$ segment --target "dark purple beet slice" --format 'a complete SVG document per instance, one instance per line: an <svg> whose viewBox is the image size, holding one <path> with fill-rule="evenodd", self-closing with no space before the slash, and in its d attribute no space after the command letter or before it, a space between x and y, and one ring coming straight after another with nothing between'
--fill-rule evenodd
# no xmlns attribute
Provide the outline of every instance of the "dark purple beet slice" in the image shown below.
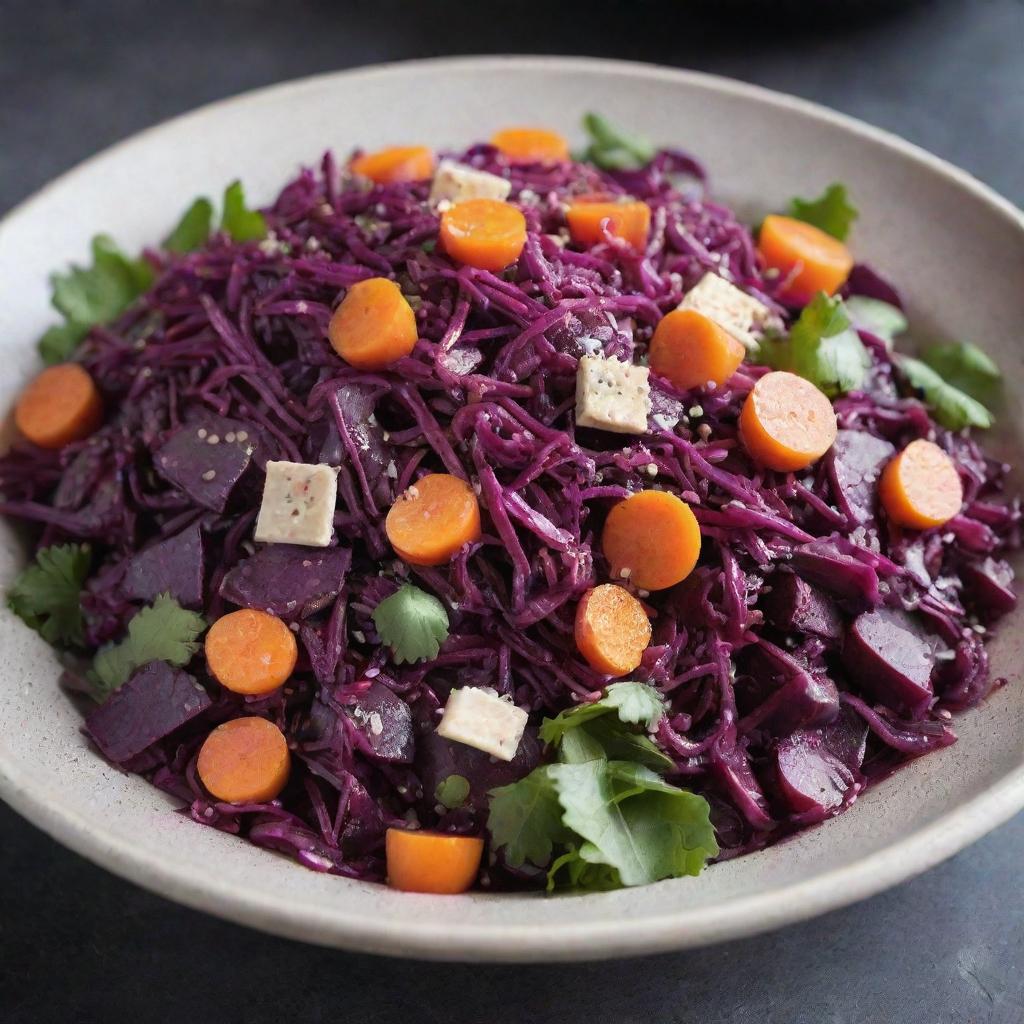
<svg viewBox="0 0 1024 1024"><path fill-rule="evenodd" d="M884 466L895 453L895 448L889 441L861 431L840 430L827 458L827 466L837 505L843 513L858 523L866 522L874 517L876 505L876 484Z"/></svg>
<svg viewBox="0 0 1024 1024"><path fill-rule="evenodd" d="M411 711L408 704L383 683L366 681L357 684L338 696L360 737L364 751L370 756L382 761L408 764L413 760L415 744Z"/></svg>
<svg viewBox="0 0 1024 1024"><path fill-rule="evenodd" d="M127 598L149 602L166 591L184 607L200 609L203 605L204 557L201 529L198 523L178 534L149 546L129 560L123 583L123 592Z"/></svg>
<svg viewBox="0 0 1024 1024"><path fill-rule="evenodd" d="M761 602L760 606L768 622L777 629L789 633L812 634L833 645L840 644L844 633L843 618L836 604L826 593L795 574L778 572L769 579L770 590Z"/></svg>
<svg viewBox="0 0 1024 1024"><path fill-rule="evenodd" d="M862 609L876 608L880 601L877 573L872 567L841 551L829 541L815 541L793 551L792 564L794 571L808 581Z"/></svg>
<svg viewBox="0 0 1024 1024"><path fill-rule="evenodd" d="M780 793L792 811L803 816L809 821L821 820L841 807L847 790L853 781L849 770L823 746L819 735L798 732L780 741L773 754Z"/></svg>
<svg viewBox="0 0 1024 1024"><path fill-rule="evenodd" d="M982 561L966 565L959 571L971 602L986 621L992 621L1011 611L1016 607L1017 597L1012 587L1014 576L1012 567L1004 560L988 557Z"/></svg>

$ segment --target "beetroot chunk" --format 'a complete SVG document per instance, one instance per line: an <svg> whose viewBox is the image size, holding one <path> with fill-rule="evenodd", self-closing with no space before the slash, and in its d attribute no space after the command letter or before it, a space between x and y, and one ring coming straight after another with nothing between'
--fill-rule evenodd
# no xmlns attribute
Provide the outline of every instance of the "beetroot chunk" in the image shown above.
<svg viewBox="0 0 1024 1024"><path fill-rule="evenodd" d="M1004 560L987 557L982 561L966 565L959 571L971 602L978 610L979 614L986 622L990 622L1013 610L1018 600L1012 586L1014 575L1012 567Z"/></svg>
<svg viewBox="0 0 1024 1024"><path fill-rule="evenodd" d="M770 578L770 590L760 605L768 622L778 630L789 633L811 634L834 646L842 641L844 629L842 617L834 601L820 589L795 574L779 572Z"/></svg>
<svg viewBox="0 0 1024 1024"><path fill-rule="evenodd" d="M843 552L833 543L823 540L806 544L794 551L792 561L793 570L803 578L851 604L857 610L874 608L879 604L881 596L878 585L878 576L874 568Z"/></svg>
<svg viewBox="0 0 1024 1024"><path fill-rule="evenodd" d="M203 602L204 561L201 530L198 523L177 534L150 546L132 557L128 564L124 578L123 589L127 598L149 602L166 591L186 608L202 608Z"/></svg>
<svg viewBox="0 0 1024 1024"><path fill-rule="evenodd" d="M364 682L356 684L338 698L346 706L346 712L353 723L359 736L359 745L373 758L384 762L407 763L412 762L415 748L411 711L408 704L381 682Z"/></svg>
<svg viewBox="0 0 1024 1024"><path fill-rule="evenodd" d="M895 455L895 448L890 442L863 431L840 430L827 458L829 474L837 506L846 516L858 523L864 523L873 518L877 502L877 481L885 464Z"/></svg>
<svg viewBox="0 0 1024 1024"><path fill-rule="evenodd" d="M853 782L852 773L822 745L820 736L803 732L797 732L781 741L774 752L775 766L780 793L793 812L800 815L808 822L821 820L836 812L842 805L847 791Z"/></svg>
<svg viewBox="0 0 1024 1024"><path fill-rule="evenodd" d="M797 729L817 726L833 720L839 712L839 698L837 689L833 682L825 676L810 672L801 663L779 648L765 641L760 641L756 655L750 659L751 670L769 695L739 722L738 728L742 734L757 728L775 735L785 735Z"/></svg>

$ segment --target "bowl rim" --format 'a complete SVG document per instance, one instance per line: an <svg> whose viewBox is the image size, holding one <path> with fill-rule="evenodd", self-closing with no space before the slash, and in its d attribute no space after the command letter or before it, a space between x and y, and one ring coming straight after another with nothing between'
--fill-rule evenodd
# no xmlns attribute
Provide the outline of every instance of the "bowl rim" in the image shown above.
<svg viewBox="0 0 1024 1024"><path fill-rule="evenodd" d="M580 960L678 950L760 933L854 903L907 879L953 855L1024 808L1024 765L908 837L857 861L796 884L695 909L684 917L670 911L637 919L574 924L570 914L556 925L467 924L458 934L426 915L403 919L400 935L388 917L349 912L342 906L296 908L285 899L228 881L194 876L170 859L151 860L128 843L117 840L74 808L61 807L36 796L18 765L5 758L0 744L0 796L14 810L62 844L100 866L155 893L216 916L295 939L355 950L428 959L505 961ZM378 64L319 74L255 89L203 105L142 130L81 161L17 204L0 219L0 234L12 223L32 216L52 190L58 189L87 167L173 125L181 128L232 108L297 97L330 83L349 84L362 79L452 70L465 72L575 70L614 76L681 83L694 88L796 113L891 151L925 171L958 185L1024 233L1024 212L970 174L891 133L808 100L723 76L639 62L585 57L506 55L431 58Z"/></svg>

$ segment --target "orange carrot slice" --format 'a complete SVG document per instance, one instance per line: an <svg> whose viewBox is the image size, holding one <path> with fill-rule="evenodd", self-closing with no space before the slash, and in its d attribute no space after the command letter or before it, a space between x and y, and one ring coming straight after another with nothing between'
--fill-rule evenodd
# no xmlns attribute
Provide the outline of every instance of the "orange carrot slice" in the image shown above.
<svg viewBox="0 0 1024 1024"><path fill-rule="evenodd" d="M612 584L602 584L588 591L579 603L575 620L575 638L578 649L589 664L597 671L611 676L624 676L639 666L652 634L651 624L641 603L622 587Z"/></svg>
<svg viewBox="0 0 1024 1024"><path fill-rule="evenodd" d="M882 504L891 520L900 525L914 529L927 529L943 525L959 513L963 503L963 489L961 479L954 462L941 448L928 440L914 440L886 465L879 482L879 493Z"/></svg>
<svg viewBox="0 0 1024 1024"><path fill-rule="evenodd" d="M490 141L511 163L558 162L569 160L569 146L567 141L557 133L543 128L513 127L499 131L493 135Z"/></svg>
<svg viewBox="0 0 1024 1024"><path fill-rule="evenodd" d="M203 785L218 800L230 803L266 802L275 799L286 784L290 769L290 755L285 737L276 725L262 718L244 717L228 721L212 731L205 740L198 755L197 770Z"/></svg>
<svg viewBox="0 0 1024 1024"><path fill-rule="evenodd" d="M604 228L613 236L626 240L634 249L641 251L645 248L650 227L651 211L647 204L638 200L614 201L606 200L601 196L580 196L571 201L566 215L570 233L574 241L581 245L592 246L604 241Z"/></svg>
<svg viewBox="0 0 1024 1024"><path fill-rule="evenodd" d="M774 371L760 378L745 400L739 419L740 436L751 457L771 469L783 472L800 470L813 464L832 446L837 434L837 420L830 401L820 390L803 378L785 371Z"/></svg>
<svg viewBox="0 0 1024 1024"><path fill-rule="evenodd" d="M424 146L388 147L375 152L363 154L353 159L350 165L352 172L379 184L383 184L424 180L433 174L435 159L432 150Z"/></svg>
<svg viewBox="0 0 1024 1024"><path fill-rule="evenodd" d="M19 398L15 410L16 425L25 438L41 448L58 449L74 441L81 440L93 433L101 424L103 416L102 400L93 379L83 367L76 363L66 363L47 368L31 382Z"/></svg>
<svg viewBox="0 0 1024 1024"><path fill-rule="evenodd" d="M450 474L430 474L421 478L396 500L386 516L385 528L392 547L401 558L411 564L428 566L446 563L466 544L479 539L481 532L479 503L473 489L463 480Z"/></svg>
<svg viewBox="0 0 1024 1024"><path fill-rule="evenodd" d="M292 674L297 660L297 644L294 634L283 621L268 613L254 609L242 609L223 616L213 623L206 635L204 647L210 673L227 689L245 695L261 695L269 693L281 686Z"/></svg>
<svg viewBox="0 0 1024 1024"><path fill-rule="evenodd" d="M805 304L820 290L832 295L844 284L853 266L852 255L843 243L814 226L796 219L779 215L768 215L763 221L758 239L758 249L767 267L775 269L789 282L783 297L788 301L798 304Z"/></svg>
<svg viewBox="0 0 1024 1024"><path fill-rule="evenodd" d="M701 537L698 523L689 505L668 492L650 490L638 492L618 503L608 514L602 536L602 547L613 578L628 579L637 587L649 591L661 590L673 586L688 576L695 566L700 553Z"/></svg>
<svg viewBox="0 0 1024 1024"><path fill-rule="evenodd" d="M395 282L385 278L378 277L359 282L351 286L329 321L328 333L332 347L347 363L364 370L380 370L411 353L417 341L417 330L414 311Z"/></svg>
<svg viewBox="0 0 1024 1024"><path fill-rule="evenodd" d="M707 386L710 382L717 387L723 385L741 365L746 352L745 347L708 317L693 309L677 310L668 313L657 325L649 349L649 364L651 371L667 379L681 390Z"/></svg>
<svg viewBox="0 0 1024 1024"><path fill-rule="evenodd" d="M444 250L456 261L485 270L500 271L517 260L526 242L527 234L525 217L516 207L504 201L489 199L473 199L456 204L441 214L440 237Z"/></svg>
<svg viewBox="0 0 1024 1024"><path fill-rule="evenodd" d="M388 884L393 888L408 892L443 894L456 894L469 890L478 873L483 850L483 838L438 833L426 831L389 828L386 834L386 853Z"/></svg>

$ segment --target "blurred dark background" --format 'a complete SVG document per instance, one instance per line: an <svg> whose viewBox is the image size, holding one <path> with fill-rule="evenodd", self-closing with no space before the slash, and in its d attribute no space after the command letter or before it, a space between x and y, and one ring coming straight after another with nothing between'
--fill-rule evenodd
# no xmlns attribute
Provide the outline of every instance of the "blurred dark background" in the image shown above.
<svg viewBox="0 0 1024 1024"><path fill-rule="evenodd" d="M610 964L520 967L416 964L306 947L207 918L137 889L69 853L0 805L0 1021L4 1024L281 1023L511 1022L706 1024L1021 1024L1024 1020L1024 906L1019 867L1024 847L1024 816L925 876L857 906L775 934L696 952ZM170 2L0 0L0 213L78 161L131 133L205 102L284 79L374 62L449 54L523 52L584 54L641 60L720 73L815 100L894 131L965 168L1019 204L1024 197L1024 0L719 0L457 3L440 0L381 0L346 3L321 0L176 0Z"/></svg>

